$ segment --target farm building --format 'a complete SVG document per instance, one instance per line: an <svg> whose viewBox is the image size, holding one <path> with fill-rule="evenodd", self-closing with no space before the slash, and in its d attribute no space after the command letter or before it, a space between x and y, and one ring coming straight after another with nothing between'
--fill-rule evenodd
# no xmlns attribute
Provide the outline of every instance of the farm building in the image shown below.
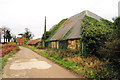
<svg viewBox="0 0 120 80"><path fill-rule="evenodd" d="M26 43L27 45L36 46L38 43L39 42L41 41L41 38L37 38L39 39L31 40Z"/></svg>
<svg viewBox="0 0 120 80"><path fill-rule="evenodd" d="M51 30L50 29L51 34L45 42L46 42L46 47L48 47L60 49L64 49L77 50L81 49L80 47L84 46L83 45L82 41L81 43L80 41L81 35L81 28L83 20L85 17L89 17L90 19L94 19L101 22L102 19L104 19L99 16L87 10L84 11L69 18L63 21L62 23L60 21L59 25L61 23L62 25L60 25L61 26L57 28L59 29L55 29L54 33L53 34ZM55 25L54 28L51 29L53 29L57 27Z"/></svg>
<svg viewBox="0 0 120 80"><path fill-rule="evenodd" d="M101 17L100 17L93 13L87 10L84 11L71 17L66 20L62 26L60 26L60 27L56 32L49 40L48 42L47 40L48 44L50 42L50 47L53 48L64 48L73 49L71 50L75 49L79 49L80 47L80 36L81 38L80 34L81 30L80 28L82 21L82 20L85 16L86 15L90 17L94 18L100 21Z"/></svg>
<svg viewBox="0 0 120 80"><path fill-rule="evenodd" d="M25 41L23 37L17 37L16 40L17 45L24 45L24 41Z"/></svg>

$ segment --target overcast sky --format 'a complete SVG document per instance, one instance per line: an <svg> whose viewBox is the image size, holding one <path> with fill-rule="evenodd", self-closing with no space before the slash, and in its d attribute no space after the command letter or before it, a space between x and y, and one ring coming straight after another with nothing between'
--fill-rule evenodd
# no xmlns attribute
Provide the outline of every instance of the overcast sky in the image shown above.
<svg viewBox="0 0 120 80"><path fill-rule="evenodd" d="M68 18L83 11L84 10L88 10L102 17L111 21L112 21L112 18L118 16L118 3L120 0L0 0L0 27L5 26L11 29L11 32L17 36L18 36L19 33L23 33L25 30L25 28L29 28L34 35L35 35L34 39L37 38L41 37L44 31L44 21L45 15L47 18L47 30L48 30L54 25L61 21L62 19L67 18Z"/></svg>

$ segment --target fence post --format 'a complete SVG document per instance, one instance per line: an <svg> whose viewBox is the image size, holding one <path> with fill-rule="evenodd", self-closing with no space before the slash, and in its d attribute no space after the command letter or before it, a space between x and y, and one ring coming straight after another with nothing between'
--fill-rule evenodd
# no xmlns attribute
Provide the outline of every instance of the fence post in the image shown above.
<svg viewBox="0 0 120 80"><path fill-rule="evenodd" d="M57 49L59 49L59 41L57 41Z"/></svg>
<svg viewBox="0 0 120 80"><path fill-rule="evenodd" d="M84 51L84 45L82 41L82 55Z"/></svg>

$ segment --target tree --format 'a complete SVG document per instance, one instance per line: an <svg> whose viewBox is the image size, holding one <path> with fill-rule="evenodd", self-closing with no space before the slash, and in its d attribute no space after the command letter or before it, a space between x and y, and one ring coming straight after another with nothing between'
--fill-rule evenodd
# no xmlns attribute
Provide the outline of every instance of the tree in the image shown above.
<svg viewBox="0 0 120 80"><path fill-rule="evenodd" d="M12 37L10 31L11 30L7 30L6 33L6 38L8 41L9 43Z"/></svg>
<svg viewBox="0 0 120 80"><path fill-rule="evenodd" d="M4 43L5 43L8 41L9 43L12 37L10 31L10 29L6 27L2 27L3 35L4 39Z"/></svg>
<svg viewBox="0 0 120 80"><path fill-rule="evenodd" d="M24 34L20 33L22 34L17 34L20 35L23 37L25 37Z"/></svg>
<svg viewBox="0 0 120 80"><path fill-rule="evenodd" d="M16 35L13 34L12 36L13 42L16 42Z"/></svg>
<svg viewBox="0 0 120 80"><path fill-rule="evenodd" d="M5 27L2 28L3 32L4 42L5 44L6 36L6 32L7 28Z"/></svg>
<svg viewBox="0 0 120 80"><path fill-rule="evenodd" d="M0 43L1 45L1 40L2 32L2 28L0 28Z"/></svg>
<svg viewBox="0 0 120 80"><path fill-rule="evenodd" d="M25 28L25 32L23 36L29 40L33 38L34 37L34 33L33 35L30 30L27 28Z"/></svg>
<svg viewBox="0 0 120 80"><path fill-rule="evenodd" d="M46 15L45 17L45 21L44 32L44 41L46 38Z"/></svg>
<svg viewBox="0 0 120 80"><path fill-rule="evenodd" d="M43 47L45 47L45 40L47 39L46 34L47 34L46 29L46 17L45 15L45 20L44 29L44 33L42 37L43 40L42 45L43 43Z"/></svg>
<svg viewBox="0 0 120 80"><path fill-rule="evenodd" d="M29 40L33 38L34 37L34 33L33 35L32 32L27 28L25 28L25 32L22 34L17 34L20 35L26 39Z"/></svg>

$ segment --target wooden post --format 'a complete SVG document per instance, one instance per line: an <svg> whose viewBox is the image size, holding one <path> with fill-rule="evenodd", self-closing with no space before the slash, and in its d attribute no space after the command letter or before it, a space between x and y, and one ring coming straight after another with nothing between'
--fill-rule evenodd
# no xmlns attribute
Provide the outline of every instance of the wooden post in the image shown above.
<svg viewBox="0 0 120 80"><path fill-rule="evenodd" d="M84 52L84 45L82 41L82 55Z"/></svg>
<svg viewBox="0 0 120 80"><path fill-rule="evenodd" d="M57 49L59 49L59 41L57 41Z"/></svg>
<svg viewBox="0 0 120 80"><path fill-rule="evenodd" d="M45 41L43 39L42 44L44 48L45 46Z"/></svg>

